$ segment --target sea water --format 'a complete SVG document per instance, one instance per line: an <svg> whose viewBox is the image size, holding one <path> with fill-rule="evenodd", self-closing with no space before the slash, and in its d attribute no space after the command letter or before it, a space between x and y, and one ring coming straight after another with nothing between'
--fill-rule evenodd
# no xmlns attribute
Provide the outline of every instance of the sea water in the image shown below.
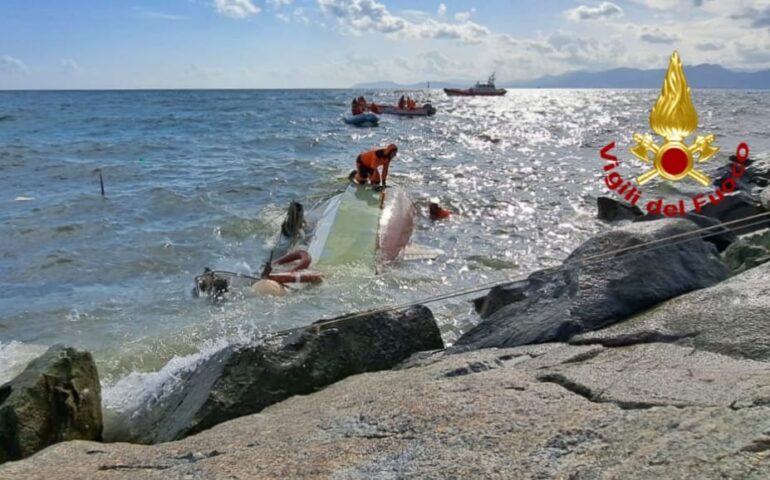
<svg viewBox="0 0 770 480"><path fill-rule="evenodd" d="M176 373L228 344L246 341L262 333L305 325L315 320L364 309L414 301L491 281L525 276L534 270L558 263L582 242L608 226L595 219L597 197L606 193L599 150L611 140L630 179L647 168L628 153L633 132L649 133L648 115L659 92L650 90L510 90L505 97L483 98L446 97L440 90L401 92L337 90L265 90L257 91L142 91L0 92L0 383L9 379L49 346L58 342L92 351L99 367L108 417L123 415L172 384ZM446 252L434 261L399 262L377 272L357 264L330 269L323 284L279 299L238 296L218 305L191 296L193 277L208 267L247 273L258 271L267 259L289 201L299 201L309 207L340 191L359 151L396 142L400 152L391 166L389 182L409 190L420 212L413 241ZM702 167L707 174L724 163L740 141L748 142L755 157L767 153L770 92L698 91L693 94L702 134L715 133L723 152ZM362 94L379 103L394 103L405 93L438 108L435 118L383 117L378 128L355 128L342 122L351 98ZM447 344L476 320L467 296L431 304ZM663 183L655 181L644 190L662 198L688 194L701 188L695 182ZM449 220L433 223L424 216L431 196L455 213ZM104 181L105 199L100 194L100 173Z"/></svg>

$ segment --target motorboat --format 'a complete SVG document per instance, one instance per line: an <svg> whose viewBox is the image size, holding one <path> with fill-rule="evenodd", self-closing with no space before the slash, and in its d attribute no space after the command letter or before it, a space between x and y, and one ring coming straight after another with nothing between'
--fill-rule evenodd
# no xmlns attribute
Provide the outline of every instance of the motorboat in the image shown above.
<svg viewBox="0 0 770 480"><path fill-rule="evenodd" d="M445 93L449 96L501 96L506 94L506 90L501 88L496 88L495 83L495 74L493 73L486 82L477 82L473 88L464 89L444 88Z"/></svg>
<svg viewBox="0 0 770 480"><path fill-rule="evenodd" d="M356 115L348 114L343 117L344 122L350 125L361 127L373 127L379 125L379 118L376 114L369 112L365 112Z"/></svg>
<svg viewBox="0 0 770 480"><path fill-rule="evenodd" d="M379 112L383 114L406 116L434 116L437 110L429 102L420 107L411 109L405 108L400 108L394 105L378 105L376 106Z"/></svg>

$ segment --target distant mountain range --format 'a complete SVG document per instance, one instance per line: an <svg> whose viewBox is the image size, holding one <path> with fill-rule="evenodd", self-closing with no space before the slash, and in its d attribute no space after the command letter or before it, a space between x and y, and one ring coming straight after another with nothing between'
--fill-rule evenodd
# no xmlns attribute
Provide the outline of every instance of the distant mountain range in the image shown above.
<svg viewBox="0 0 770 480"><path fill-rule="evenodd" d="M357 89L390 89L397 90L402 89L406 90L423 89L430 85L430 88L453 88L466 87L475 83L475 81L453 80L449 80L445 81L427 81L418 83L406 84L400 84L390 81L379 81L355 84L352 88Z"/></svg>
<svg viewBox="0 0 770 480"><path fill-rule="evenodd" d="M627 68L618 68L609 70L595 72L583 70L570 72L554 76L550 75L531 80L502 83L498 82L498 87L511 88L660 88L665 74L666 69L655 69L647 70ZM770 69L756 72L742 72L730 70L718 65L702 64L684 68L689 85L693 88L740 89L770 89ZM425 88L428 82L405 84L382 81L356 84L352 88L367 89L416 89ZM476 81L450 80L448 81L430 81L431 88L448 88L471 87Z"/></svg>

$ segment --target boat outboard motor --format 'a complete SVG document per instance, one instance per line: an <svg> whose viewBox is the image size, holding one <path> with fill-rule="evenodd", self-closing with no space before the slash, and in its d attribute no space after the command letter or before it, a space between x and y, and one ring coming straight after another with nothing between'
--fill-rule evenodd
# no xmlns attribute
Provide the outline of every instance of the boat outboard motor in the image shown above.
<svg viewBox="0 0 770 480"><path fill-rule="evenodd" d="M223 296L229 289L229 283L228 279L220 275L208 268L205 268L203 274L195 277L195 285L192 291L193 297L198 297L205 295L214 300L221 300Z"/></svg>
<svg viewBox="0 0 770 480"><path fill-rule="evenodd" d="M281 232L283 236L294 241L296 241L304 235L303 229L305 224L304 215L304 209L301 203L292 201L289 206L286 217L281 226Z"/></svg>

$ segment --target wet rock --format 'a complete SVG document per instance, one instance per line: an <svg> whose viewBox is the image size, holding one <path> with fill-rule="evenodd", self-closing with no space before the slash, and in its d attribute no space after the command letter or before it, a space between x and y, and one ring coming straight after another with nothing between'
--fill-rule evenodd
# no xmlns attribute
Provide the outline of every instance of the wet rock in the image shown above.
<svg viewBox="0 0 770 480"><path fill-rule="evenodd" d="M770 165L767 161L752 159L750 158L745 160L744 165L746 168L745 173L736 183L738 190L750 192L757 188L766 187L770 182ZM734 155L730 155L728 164L718 168L714 176L714 181L712 182L714 186L719 186L727 179L732 177L732 170L733 164L737 162L737 157Z"/></svg>
<svg viewBox="0 0 770 480"><path fill-rule="evenodd" d="M743 237L734 243L724 252L723 257L729 268L735 273L739 273L762 264L770 260L770 231L765 233L748 236Z"/></svg>
<svg viewBox="0 0 770 480"><path fill-rule="evenodd" d="M597 197L597 203L598 213L597 215L599 219L608 222L614 222L622 220L631 220L644 215L642 211L639 207L607 197Z"/></svg>
<svg viewBox="0 0 770 480"><path fill-rule="evenodd" d="M716 205L709 203L702 208L701 215L715 219L723 223L732 222L727 227L735 233L740 235L770 227L770 217L762 215L766 212L760 204L758 200L745 193L739 193L725 196L723 200Z"/></svg>
<svg viewBox="0 0 770 480"><path fill-rule="evenodd" d="M769 407L762 405L764 383L770 378L758 362L739 361L703 353L665 345L658 350L648 346L598 350L596 355L586 356L589 347L540 345L499 350L493 349L443 356L439 361L400 371L386 371L357 375L307 396L296 396L253 415L242 417L180 441L153 446L75 442L56 445L29 459L0 467L0 478L111 479L117 478L178 480L200 478L447 479L451 478L594 479L717 478L770 479L770 462L764 461L770 451ZM459 376L446 376L470 365L495 365Z"/></svg>
<svg viewBox="0 0 770 480"><path fill-rule="evenodd" d="M694 232L695 238L684 236L669 241L665 239L697 230L697 226L690 221L682 219L667 219L654 222L634 223L596 236L575 250L561 267L533 273L527 280L492 289L481 307L482 322L461 337L450 350L454 352L491 347L504 347L565 340L574 335L618 322L654 305L687 292L713 285L729 276L729 271L716 254L716 249ZM644 248L639 245L658 241L653 245Z"/></svg>
<svg viewBox="0 0 770 480"><path fill-rule="evenodd" d="M30 363L20 375L0 387L0 463L27 457L52 444L69 440L101 440L102 428L101 393L97 370L90 353L56 345Z"/></svg>
<svg viewBox="0 0 770 480"><path fill-rule="evenodd" d="M760 216L765 213L758 200L744 192L726 196L716 205L708 203L702 207L700 213L687 212L684 218L688 218L703 228L728 222L732 223L723 226L723 231L728 230L734 234L739 235L770 227L770 217ZM634 220L640 222L655 220L666 218L661 215L652 215L648 214ZM715 242L724 243L729 237L718 237ZM712 232L717 230L708 230Z"/></svg>
<svg viewBox="0 0 770 480"><path fill-rule="evenodd" d="M178 439L233 418L254 413L294 395L308 394L351 375L392 368L416 352L444 348L439 330L429 309L420 306L398 312L368 315L356 318L346 317L315 323L308 327L271 335L252 345L231 346L220 351L187 373L170 393L132 417L129 429L113 440L128 440L141 443L154 443Z"/></svg>
<svg viewBox="0 0 770 480"><path fill-rule="evenodd" d="M770 276L770 262L746 271L719 284L675 298L622 323L594 332L584 334L571 339L570 343L581 344L595 343L607 346L616 346L652 342L671 342L738 358L770 361L770 285L767 281Z"/></svg>
<svg viewBox="0 0 770 480"><path fill-rule="evenodd" d="M761 192L759 196L761 205L765 210L770 210L770 188L766 188L761 191Z"/></svg>
<svg viewBox="0 0 770 480"><path fill-rule="evenodd" d="M720 253L738 238L735 232L724 226L722 226L720 221L716 219L697 214L693 212L686 212L685 218L695 223L699 228L703 229L701 236L703 239L715 245ZM639 222L659 220L667 217L660 215L652 215L648 214L633 220Z"/></svg>

